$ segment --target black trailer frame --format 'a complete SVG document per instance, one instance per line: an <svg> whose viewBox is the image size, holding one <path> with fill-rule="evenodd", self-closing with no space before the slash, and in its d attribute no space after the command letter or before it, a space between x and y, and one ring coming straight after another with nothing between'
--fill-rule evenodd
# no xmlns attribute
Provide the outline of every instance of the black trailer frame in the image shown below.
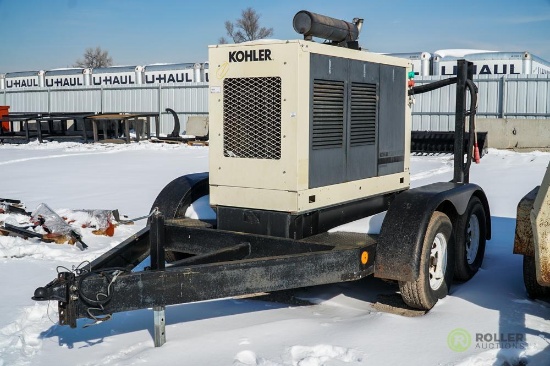
<svg viewBox="0 0 550 366"><path fill-rule="evenodd" d="M60 324L76 327L78 318L90 318L99 321L109 319L111 313L153 307L155 323L155 347L165 342L165 322L164 309L166 305L356 280L372 274L382 277L406 280L418 272L418 246L424 238L425 228L433 212L437 210L444 212L454 221L465 213L470 197L478 196L490 218L487 201L480 187L468 183L471 158L464 159L465 152L464 143L466 108L466 89L470 89L473 106L475 86L471 81L473 64L460 59L457 77L429 86L413 88L410 94L423 92L457 82L457 107L455 143L455 168L453 182L436 184L361 200L297 215L269 211L219 207L216 225L198 220L181 218L183 208L202 194L208 185L207 174L181 177L166 187L155 201L161 208L153 212L148 226L95 260L90 265L75 272L61 272L56 279L45 286L36 289L33 300L58 300ZM328 233L329 228L388 210L381 236L353 233ZM131 271L150 254L152 266L141 272ZM401 208L415 218L409 226L402 225L403 215ZM165 257L169 254L180 253L166 265ZM381 256L377 259L377 244L383 246ZM475 109L471 108L469 114L472 122ZM490 239L490 227L485 235ZM391 266L394 260L400 267ZM392 209L393 200L398 204Z"/></svg>
<svg viewBox="0 0 550 366"><path fill-rule="evenodd" d="M34 296L38 299L44 297L61 301L60 324L76 327L76 318L90 317L90 306L99 312L93 315L106 315L111 313L255 293L302 287L360 279L374 272L375 236L355 233L325 233L302 240L296 240L249 234L226 232L210 229L193 227L193 220L165 220L159 212L152 216L150 231L150 247L142 246L145 252L134 252L134 259L151 254L151 268L142 272L130 272L132 265L123 266L131 257L122 258L119 254L126 247L135 246L137 241L147 242L139 234L113 249L108 256L101 257L91 263L89 271L80 276L65 272ZM167 238L167 233L195 242L200 239L216 244L202 251L206 254L193 256L164 266L164 251L184 244ZM123 272L112 281L116 271ZM122 266L104 267L105 264ZM104 298L96 294L107 294Z"/></svg>

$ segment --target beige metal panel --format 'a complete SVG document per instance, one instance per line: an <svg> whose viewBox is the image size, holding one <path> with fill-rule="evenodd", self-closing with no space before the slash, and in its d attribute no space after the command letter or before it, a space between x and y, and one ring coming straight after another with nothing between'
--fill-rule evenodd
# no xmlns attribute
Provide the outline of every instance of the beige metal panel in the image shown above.
<svg viewBox="0 0 550 366"><path fill-rule="evenodd" d="M372 178L300 191L287 191L211 185L210 190L210 204L217 205L289 212L302 212L332 205L338 203L351 201L405 189L409 186L409 173L400 173L386 176Z"/></svg>
<svg viewBox="0 0 550 366"><path fill-rule="evenodd" d="M306 52L298 52L300 70L297 76L298 83L295 88L302 87L298 93L293 93L294 95L285 97L292 101L293 108L287 112L292 116L291 121L295 128L297 138L295 142L295 146L288 152L295 153L294 157L297 171L297 177L296 186L298 190L303 190L308 188L309 184L309 166L310 132L310 101L312 97L310 94L311 73L310 54Z"/></svg>
<svg viewBox="0 0 550 366"><path fill-rule="evenodd" d="M301 144L308 146L308 140L304 140L308 126L300 126L309 123L309 95L301 96L297 90L309 90L309 74L304 76L304 70L309 70L308 60L301 55L299 43L274 43L270 42L245 45L227 45L210 48L210 65L212 72L210 78L210 99L209 104L210 126L210 181L214 184L269 189L298 190L297 181L298 181L297 146ZM281 158L277 160L265 159L251 159L224 157L223 146L223 80L227 78L244 78L247 77L281 77ZM268 47L271 51L271 60L260 62L228 62L229 53L238 50L254 50L258 52ZM303 156L308 157L306 152Z"/></svg>
<svg viewBox="0 0 550 366"><path fill-rule="evenodd" d="M356 50L348 48L333 46L315 42L296 40L261 40L247 43L208 46L211 52L213 49L222 50L221 58L216 60L228 61L227 50L244 49L253 47L258 49L278 47L292 45L292 47L300 47L304 53L316 53L330 56L339 57L370 62L405 67L412 67L409 61L401 58ZM220 74L216 68L220 66L211 60L209 66L216 75L212 75L211 80L215 77L220 80ZM240 62L235 64L244 65L248 71L247 65L255 64L260 67L261 62ZM296 50L295 48L279 48L286 50L288 56L292 56ZM279 53L275 57L276 52L272 52L270 56L272 60L279 60ZM231 68L235 65L232 63Z"/></svg>
<svg viewBox="0 0 550 366"><path fill-rule="evenodd" d="M306 211L332 205L336 203L351 201L374 196L405 189L409 187L409 176L408 172L400 173L354 181L328 186L305 190L298 193L298 205L296 211ZM314 196L314 202L312 202L312 196Z"/></svg>
<svg viewBox="0 0 550 366"><path fill-rule="evenodd" d="M550 286L550 164L549 164L535 200L533 209L531 212L531 223L533 231L533 235L535 250L536 274L538 284L545 286Z"/></svg>
<svg viewBox="0 0 550 366"><path fill-rule="evenodd" d="M221 205L234 207L253 208L287 212L292 212L297 211L288 208L296 208L297 192L238 187L234 187L210 185L210 205Z"/></svg>

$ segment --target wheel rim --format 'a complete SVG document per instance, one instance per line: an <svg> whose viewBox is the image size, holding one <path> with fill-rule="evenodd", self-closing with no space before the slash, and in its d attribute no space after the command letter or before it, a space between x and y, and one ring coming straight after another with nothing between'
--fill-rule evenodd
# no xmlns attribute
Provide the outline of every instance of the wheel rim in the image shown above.
<svg viewBox="0 0 550 366"><path fill-rule="evenodd" d="M447 263L447 240L443 233L438 233L434 238L430 251L429 278L430 287L434 290L438 290L444 281Z"/></svg>
<svg viewBox="0 0 550 366"><path fill-rule="evenodd" d="M469 265L472 265L476 259L479 248L480 236L480 226L479 221L476 215L472 214L470 217L466 231L466 258Z"/></svg>

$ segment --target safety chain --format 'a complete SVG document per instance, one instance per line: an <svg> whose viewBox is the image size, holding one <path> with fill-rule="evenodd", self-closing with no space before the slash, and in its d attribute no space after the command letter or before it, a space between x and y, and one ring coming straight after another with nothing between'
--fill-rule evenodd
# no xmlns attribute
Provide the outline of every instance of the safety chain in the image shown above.
<svg viewBox="0 0 550 366"><path fill-rule="evenodd" d="M120 220L119 222L123 224L138 221L143 219L147 219L150 217L154 214L159 212L159 211L158 207L154 207L148 215L143 216L131 219L125 220Z"/></svg>

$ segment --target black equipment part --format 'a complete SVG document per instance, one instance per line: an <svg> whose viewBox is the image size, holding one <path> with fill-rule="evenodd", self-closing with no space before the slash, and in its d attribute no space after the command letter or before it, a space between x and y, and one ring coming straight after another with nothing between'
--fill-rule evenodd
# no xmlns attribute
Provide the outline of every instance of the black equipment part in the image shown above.
<svg viewBox="0 0 550 366"><path fill-rule="evenodd" d="M305 39L311 39L311 37L316 37L336 42L351 42L356 41L359 35L359 30L356 24L303 10L295 14L293 21L293 26L296 32L300 34L303 34Z"/></svg>
<svg viewBox="0 0 550 366"><path fill-rule="evenodd" d="M421 154L437 154L439 153L450 154L454 153L455 132L451 131L411 131L411 152ZM487 151L486 141L488 133L486 132L477 132L477 139L480 152L480 157L483 157ZM466 152L470 144L470 137L469 134L464 136L463 145Z"/></svg>

